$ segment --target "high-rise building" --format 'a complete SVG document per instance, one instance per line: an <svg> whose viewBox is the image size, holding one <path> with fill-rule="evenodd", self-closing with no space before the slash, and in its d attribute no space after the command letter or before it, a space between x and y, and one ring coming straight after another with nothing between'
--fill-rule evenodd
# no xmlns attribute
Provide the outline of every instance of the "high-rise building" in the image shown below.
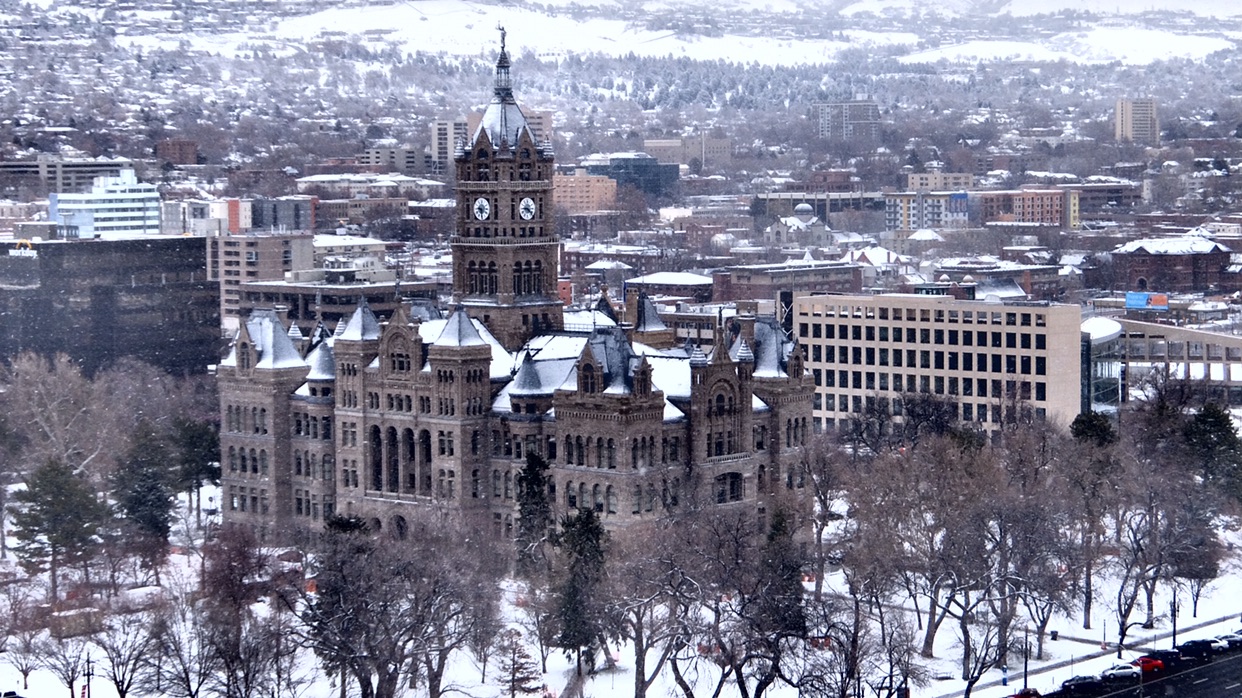
<svg viewBox="0 0 1242 698"><path fill-rule="evenodd" d="M429 170L438 174L446 172L453 162L454 153L458 143L464 142L468 135L468 124L466 118L460 117L455 119L438 119L432 122L431 128L429 149Z"/></svg>
<svg viewBox="0 0 1242 698"><path fill-rule="evenodd" d="M1136 99L1117 99L1114 120L1115 137L1116 141L1129 141L1154 145L1159 144L1160 138L1156 99L1148 97Z"/></svg>
<svg viewBox="0 0 1242 698"><path fill-rule="evenodd" d="M879 107L875 100L857 99L856 100L824 103L817 105L819 112L819 134L821 138L836 140L852 141L862 139L876 140L880 137L881 119Z"/></svg>

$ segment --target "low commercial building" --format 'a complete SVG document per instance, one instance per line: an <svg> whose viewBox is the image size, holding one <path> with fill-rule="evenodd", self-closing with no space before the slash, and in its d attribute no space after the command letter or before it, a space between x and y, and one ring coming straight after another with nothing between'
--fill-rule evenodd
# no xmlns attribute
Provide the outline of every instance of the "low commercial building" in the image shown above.
<svg viewBox="0 0 1242 698"><path fill-rule="evenodd" d="M85 239L103 238L107 239L160 233L160 195L154 185L139 182L133 169L122 170L117 176L102 176L95 179L90 191L83 193L60 192L49 195L49 219L69 228L76 228L78 237Z"/></svg>
<svg viewBox="0 0 1242 698"><path fill-rule="evenodd" d="M1081 312L1078 306L1036 302L999 303L917 293L869 295L807 295L794 298L793 325L816 387L812 405L815 425L819 430L845 425L877 410L902 420L902 400L909 394L926 394L954 402L958 420L975 424L981 430L994 431L1029 408L1031 416L1067 426L1080 411Z"/></svg>

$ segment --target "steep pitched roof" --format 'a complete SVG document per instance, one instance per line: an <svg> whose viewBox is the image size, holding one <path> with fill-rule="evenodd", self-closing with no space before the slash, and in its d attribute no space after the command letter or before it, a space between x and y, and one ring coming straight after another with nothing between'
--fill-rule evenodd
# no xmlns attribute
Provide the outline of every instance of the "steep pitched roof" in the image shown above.
<svg viewBox="0 0 1242 698"><path fill-rule="evenodd" d="M245 335L251 341L258 356L258 360L255 364L255 369L275 369L304 367L307 365L275 313L270 310L254 310L246 321L244 334L240 329L229 354L220 366L237 366L237 338Z"/></svg>
<svg viewBox="0 0 1242 698"><path fill-rule="evenodd" d="M459 308L449 316L441 333L432 344L436 346L481 346L487 344L475 328L471 320L463 308Z"/></svg>
<svg viewBox="0 0 1242 698"><path fill-rule="evenodd" d="M378 339L380 334L379 322L364 299L358 306L343 330L338 330L338 337L343 340L350 341L365 341Z"/></svg>

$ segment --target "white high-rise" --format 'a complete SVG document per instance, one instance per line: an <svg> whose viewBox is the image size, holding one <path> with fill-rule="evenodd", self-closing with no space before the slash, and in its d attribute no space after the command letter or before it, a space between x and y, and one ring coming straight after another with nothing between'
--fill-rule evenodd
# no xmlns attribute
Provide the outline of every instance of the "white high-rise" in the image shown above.
<svg viewBox="0 0 1242 698"><path fill-rule="evenodd" d="M106 176L96 177L90 191L85 193L54 193L49 196L49 218L69 230L76 230L79 238L101 238L105 239L131 236L137 234L160 234L160 197L155 185L139 182L133 169L125 169L114 177Z"/></svg>

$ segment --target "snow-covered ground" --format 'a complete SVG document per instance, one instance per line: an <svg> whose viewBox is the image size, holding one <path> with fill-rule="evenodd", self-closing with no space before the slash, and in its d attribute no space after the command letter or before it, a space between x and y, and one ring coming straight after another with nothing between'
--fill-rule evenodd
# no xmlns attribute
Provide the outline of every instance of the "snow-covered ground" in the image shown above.
<svg viewBox="0 0 1242 698"><path fill-rule="evenodd" d="M517 4L481 4L464 0L426 0L422 2L360 7L342 7L282 20L248 33L189 35L118 36L116 41L149 49L159 47L173 50L185 40L203 51L238 56L260 43L272 50L293 52L307 50L306 43L324 39L346 39L375 45L394 44L409 52L419 51L457 56L492 56L498 40L496 26L503 25L510 33L510 46L517 54L534 46L540 57L555 58L570 54L666 56L775 65L819 64L833 60L841 51L850 48L914 47L920 40L914 32L873 32L843 27L832 40L773 35L747 36L732 34L709 36L650 29L624 19L593 15L576 18L553 2L547 11ZM1120 20L1102 26L1030 40L976 40L916 52L904 58L907 62L966 62L1018 60L1064 60L1072 62L1146 64L1165 58L1203 59L1211 53L1236 46L1239 38L1198 24L1179 29L1149 29ZM870 0L848 6L845 13L860 11L879 13L885 5L907 14L921 11L908 0ZM1242 14L1242 4L1226 0L1189 3L1202 15ZM788 3L750 5L749 10L768 14L791 11ZM1029 14L1040 5L1014 3L1014 14ZM1111 6L1102 12L1121 13L1111 2L1098 1ZM1160 3L1143 0L1143 9L1158 7ZM1162 0L1178 10L1188 9L1170 0Z"/></svg>
<svg viewBox="0 0 1242 698"><path fill-rule="evenodd" d="M1116 641L1116 624L1111 618L1107 600L1114 591L1112 581L1101 577L1091 630L1083 630L1080 618L1055 617L1048 628L1059 632L1060 640L1045 642L1046 659L1029 663L1029 685L1045 693L1053 690L1073 675L1096 674L1117 662L1115 646L1101 650L1101 643ZM1178 642L1242 629L1242 599L1236 592L1242 585L1242 539L1234 531L1226 531L1227 558L1222 564L1222 576L1208 587L1200 601L1197 618L1192 618L1188 594L1183 591L1179 598ZM960 652L955 627L947 621L937 635L936 658L925 662L931 676L945 677L912 691L915 697L942 698L962 695L965 683L957 678ZM619 661L616 670L591 675L585 678L583 695L587 698L613 698L632 694L634 659L629 646L609 648ZM445 678L445 685L475 698L500 698L494 663L488 666L489 683L480 683L480 667L468 653L459 653ZM63 695L66 689L52 673L41 669L31 674L29 690L23 690L20 676L0 653L0 693L13 690L28 698ZM1123 655L1127 662L1142 654L1142 648L1171 647L1169 609L1170 589L1162 586L1154 606L1163 611L1154 630L1132 632ZM972 694L981 698L1004 698L1023 685L1020 661L1008 671L1009 686L1000 686L1003 671L996 669L985 675ZM315 679L304 687L303 698L336 698L340 691L330 679L319 675L314 659L307 652L301 670ZM572 662L560 652L551 653L545 681L552 693L559 694L573 676ZM508 584L502 593L505 617L517 627L520 586ZM183 554L172 555L168 578L194 575L198 561ZM652 698L680 696L667 670L647 693ZM96 676L92 683L93 698L114 698L116 693L108 682L98 676L101 653L95 649ZM796 698L797 690L777 685L768 692L774 698ZM733 698L739 694L731 684L726 686L721 698ZM840 575L829 577L827 587L842 586ZM218 493L204 494L204 507L211 501L218 501ZM1141 608L1130 619L1140 619ZM414 690L401 695L422 695ZM134 593L150 594L151 589ZM531 655L538 656L532 645Z"/></svg>

